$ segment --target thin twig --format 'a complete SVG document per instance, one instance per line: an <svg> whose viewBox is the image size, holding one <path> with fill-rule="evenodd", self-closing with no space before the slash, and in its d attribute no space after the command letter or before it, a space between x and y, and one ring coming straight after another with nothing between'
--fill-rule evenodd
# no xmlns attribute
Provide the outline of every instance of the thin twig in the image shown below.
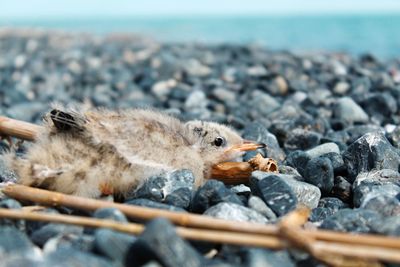
<svg viewBox="0 0 400 267"><path fill-rule="evenodd" d="M43 127L30 123L5 117L0 116L0 135L6 136L10 136L18 138L25 140L31 141L35 140L36 137Z"/></svg>
<svg viewBox="0 0 400 267"><path fill-rule="evenodd" d="M287 248L291 245L280 237L263 235L212 230L190 228L176 227L177 234L186 239L214 243L221 243L234 245L258 247L277 249ZM39 213L22 210L12 210L0 208L0 218L18 219L51 222L75 225L87 227L106 228L130 234L139 235L144 229L143 224L129 223L123 223L110 220L91 218L79 216ZM364 260L383 260L389 262L400 263L400 249L382 248L378 246L373 246L352 245L330 242L316 241L317 250L324 255L337 256L344 255L347 257L355 257L364 259L349 259L345 262L335 259L334 262L349 263L357 263L357 266L380 266ZM346 265L350 267L355 265Z"/></svg>
<svg viewBox="0 0 400 267"><path fill-rule="evenodd" d="M3 193L11 197L19 200L30 201L47 206L64 206L76 209L88 211L95 211L96 209L110 207L118 209L131 219L142 220L147 220L159 217L164 217L179 225L200 228L256 234L261 235L270 235L279 236L279 230L277 226L254 223L242 222L241 223L213 218L209 216L170 211L110 202L68 195L20 185L9 185L3 189ZM319 230L307 230L301 229L300 231L309 236L319 241L325 241L352 244L360 244L366 246L378 246L388 248L400 249L400 239L396 238L374 235L367 235L343 233Z"/></svg>

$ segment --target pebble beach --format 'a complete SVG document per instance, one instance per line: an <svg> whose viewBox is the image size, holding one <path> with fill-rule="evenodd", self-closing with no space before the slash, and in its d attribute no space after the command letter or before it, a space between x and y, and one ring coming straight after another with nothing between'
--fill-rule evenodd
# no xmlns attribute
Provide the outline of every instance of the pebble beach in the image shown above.
<svg viewBox="0 0 400 267"><path fill-rule="evenodd" d="M300 205L310 208L309 227L346 232L400 237L400 58L382 59L371 54L354 55L333 52L293 53L289 51L268 50L262 46L252 45L159 42L146 37L130 34L96 35L45 30L18 30L5 28L0 30L0 115L40 124L44 114L50 110L52 103L119 109L136 108L153 108L162 110L184 121L198 119L226 124L237 130L244 138L267 144L267 148L245 154L242 160L247 161L258 153L278 161L279 173L253 172L248 184L230 185L211 179L199 188L194 188L194 177L190 170L182 169L163 176L151 177L143 186L132 192L124 202L128 204L206 215L227 220L272 224ZM259 266L263 262L269 262L273 266L324 266L309 255L286 250L278 251L256 248L188 242L177 236L172 225L167 220L155 220L148 223L148 228L142 235L134 236L103 229L96 230L60 224L17 220L0 219L0 266ZM84 216L127 222L127 218L117 209L101 209ZM0 155L0 183L12 182L18 179L5 165ZM26 204L2 195L0 199L0 207L19 210ZM75 210L63 207L49 208L44 211L53 214L80 214ZM8 144L2 140L0 148L3 153L9 150ZM214 248L216 253L212 258L203 256ZM17 152L22 157L27 142Z"/></svg>

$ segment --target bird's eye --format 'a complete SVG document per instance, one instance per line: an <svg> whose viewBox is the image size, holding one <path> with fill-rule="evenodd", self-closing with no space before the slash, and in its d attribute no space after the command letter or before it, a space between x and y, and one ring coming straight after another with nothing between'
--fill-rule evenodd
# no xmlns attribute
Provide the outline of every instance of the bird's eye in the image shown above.
<svg viewBox="0 0 400 267"><path fill-rule="evenodd" d="M220 146L224 145L225 143L225 139L222 137L216 137L214 141L214 145L219 147Z"/></svg>

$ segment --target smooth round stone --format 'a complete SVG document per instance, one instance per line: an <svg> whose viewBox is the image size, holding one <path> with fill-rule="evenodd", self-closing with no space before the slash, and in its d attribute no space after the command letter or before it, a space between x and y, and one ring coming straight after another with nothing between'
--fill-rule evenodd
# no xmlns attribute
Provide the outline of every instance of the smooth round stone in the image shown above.
<svg viewBox="0 0 400 267"><path fill-rule="evenodd" d="M338 100L334 109L334 115L335 117L343 120L350 123L366 123L369 119L368 115L352 98L348 97L343 97Z"/></svg>

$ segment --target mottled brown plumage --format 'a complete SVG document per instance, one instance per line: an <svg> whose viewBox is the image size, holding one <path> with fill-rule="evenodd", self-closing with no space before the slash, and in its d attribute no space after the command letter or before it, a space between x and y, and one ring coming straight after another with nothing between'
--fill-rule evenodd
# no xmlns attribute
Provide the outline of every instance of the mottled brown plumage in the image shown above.
<svg viewBox="0 0 400 267"><path fill-rule="evenodd" d="M203 184L204 178L208 178L212 165L237 158L246 150L256 149L259 145L246 142L233 130L225 126L213 122L191 121L184 123L175 118L162 113L150 110L138 109L122 111L111 111L102 109L87 111L80 113L71 110L65 111L55 109L45 116L45 127L34 144L28 150L24 159L18 158L10 154L8 158L9 164L16 172L20 178L19 182L25 185L35 186L65 193L89 197L99 197L105 194L119 194L123 195L137 187L149 176L184 168L192 170L195 176L197 186Z"/></svg>

